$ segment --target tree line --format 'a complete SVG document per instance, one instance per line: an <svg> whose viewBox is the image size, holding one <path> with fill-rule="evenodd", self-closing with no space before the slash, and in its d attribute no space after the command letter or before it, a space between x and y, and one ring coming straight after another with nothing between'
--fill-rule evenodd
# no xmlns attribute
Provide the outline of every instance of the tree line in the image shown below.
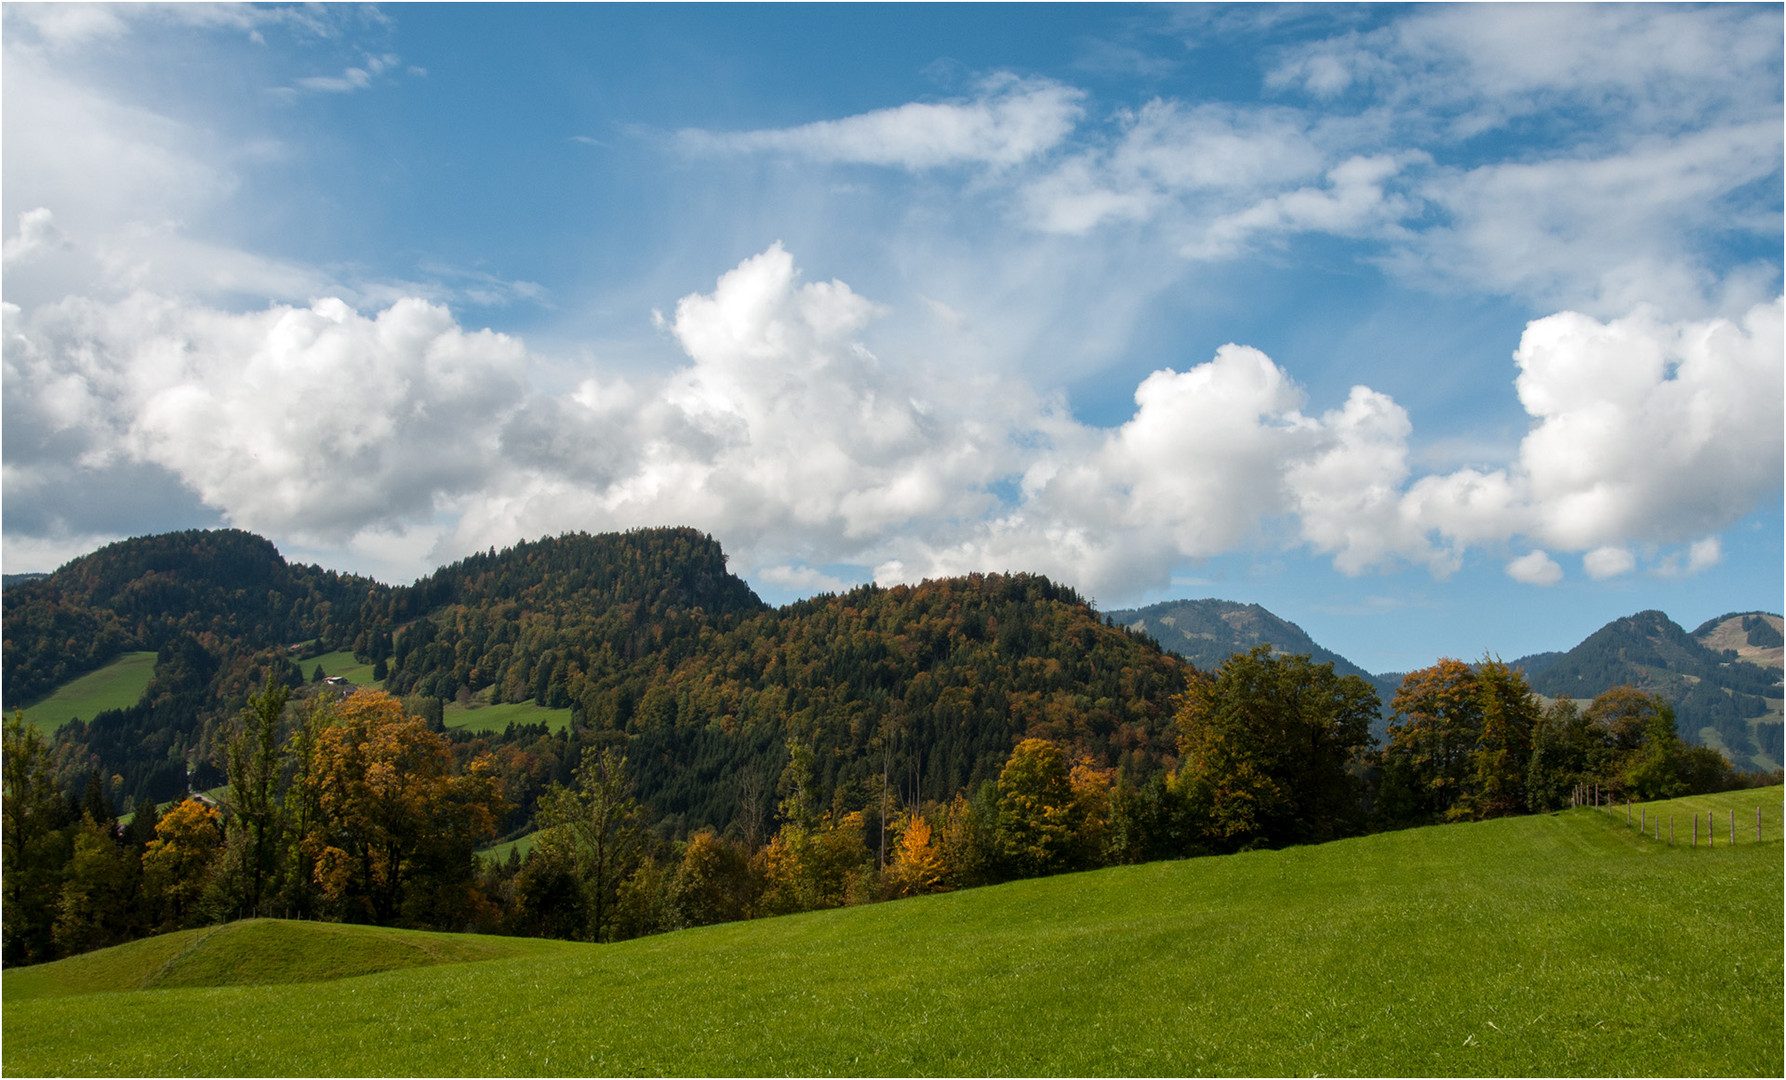
<svg viewBox="0 0 1786 1080"><path fill-rule="evenodd" d="M1380 702L1366 681L1261 645L1207 673L1192 669L1170 703L1171 758L1122 757L1044 719L1009 738L997 769L975 785L924 787L899 783L889 740L866 745L867 781L824 784L825 758L842 755L795 728L775 748L776 769L735 777L726 789L737 806L724 824L689 827L641 801L637 774L647 738L578 724L563 736L523 729L497 741L450 737L395 696L374 689L343 695L267 681L236 718L226 741L227 792L214 804L194 796L118 825L102 783L73 799L56 785L43 739L15 718L5 731L5 963L32 963L176 928L259 914L606 941L696 925L883 900L1102 866L1318 842L1380 829L1557 810L1584 784L1614 797L1661 798L1746 783L1715 750L1683 744L1666 700L1625 686L1581 706L1564 697L1545 705L1517 671L1491 658L1473 666L1449 659L1407 676L1393 699L1388 739L1378 747L1369 731ZM532 803L533 849L498 861L475 853L517 815L518 799Z"/></svg>

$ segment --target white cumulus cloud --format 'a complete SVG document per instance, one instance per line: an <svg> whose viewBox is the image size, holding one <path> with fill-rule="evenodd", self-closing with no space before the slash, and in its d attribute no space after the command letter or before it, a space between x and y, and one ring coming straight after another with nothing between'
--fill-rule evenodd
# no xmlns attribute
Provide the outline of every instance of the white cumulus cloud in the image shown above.
<svg viewBox="0 0 1786 1080"><path fill-rule="evenodd" d="M836 280L807 281L779 243L722 274L711 291L685 295L661 324L686 361L665 375L617 378L593 364L571 393L547 393L530 382L538 359L513 337L461 328L445 307L410 297L366 315L337 298L235 314L142 292L114 302L74 298L29 310L5 305L6 489L39 498L76 469L123 483L132 468L160 470L229 522L314 546L348 545L387 562L399 551L441 558L563 530L689 523L717 534L742 567L790 589L843 584L815 566L862 565L884 582L984 569L1044 571L1111 603L1166 585L1183 561L1286 544L1331 556L1339 571L1356 575L1412 561L1443 577L1473 549L1532 548L1506 566L1515 580L1550 585L1563 575L1551 552L1578 552L1596 580L1635 570L1633 551L1692 544L1652 565L1656 574L1694 574L1719 560L1718 532L1782 486L1782 303L1758 305L1744 319L1667 323L1644 311L1609 323L1567 311L1529 324L1516 356L1518 393L1534 427L1504 466L1417 475L1410 462L1416 421L1388 395L1356 385L1340 405L1316 412L1293 377L1259 349L1231 343L1183 371L1162 367L1138 383L1132 416L1111 428L1084 424L1021 381L876 354L862 340L875 322L932 314L891 310Z"/></svg>
<svg viewBox="0 0 1786 1080"><path fill-rule="evenodd" d="M1625 547L1607 546L1594 549L1583 555L1583 569L1593 580L1603 580L1631 572L1636 566L1636 557Z"/></svg>
<svg viewBox="0 0 1786 1080"><path fill-rule="evenodd" d="M1560 566L1543 550L1535 550L1511 561L1505 567L1506 574L1515 580L1523 583L1541 586L1552 586L1562 579L1563 572Z"/></svg>

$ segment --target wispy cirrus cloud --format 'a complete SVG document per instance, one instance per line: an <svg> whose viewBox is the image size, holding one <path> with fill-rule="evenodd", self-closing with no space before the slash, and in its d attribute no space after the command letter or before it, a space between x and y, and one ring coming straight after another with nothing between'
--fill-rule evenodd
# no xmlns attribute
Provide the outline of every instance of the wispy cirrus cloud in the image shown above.
<svg viewBox="0 0 1786 1080"><path fill-rule="evenodd" d="M690 129L678 133L678 143L691 153L779 153L825 162L863 164L922 170L964 165L1007 167L1019 165L1051 150L1069 134L1082 113L1083 92L1051 80L995 76L984 81L975 97L969 100L934 103L919 102L788 128L722 133Z"/></svg>
<svg viewBox="0 0 1786 1080"><path fill-rule="evenodd" d="M295 81L295 88L328 93L347 93L371 87L378 77L399 67L401 60L396 54L387 53L380 55L367 55L361 64L345 68L340 75L303 77Z"/></svg>

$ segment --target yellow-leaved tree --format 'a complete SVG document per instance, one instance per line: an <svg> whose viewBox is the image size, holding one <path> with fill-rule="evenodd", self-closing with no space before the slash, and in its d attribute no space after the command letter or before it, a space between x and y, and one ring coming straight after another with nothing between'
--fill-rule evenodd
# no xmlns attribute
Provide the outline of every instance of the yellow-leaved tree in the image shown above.
<svg viewBox="0 0 1786 1080"><path fill-rule="evenodd" d="M400 922L427 923L436 910L463 909L475 884L475 845L490 836L505 805L497 784L481 759L456 776L447 742L418 717L406 715L400 700L380 691L359 691L328 707L324 725L316 732L308 769L300 772L314 814L303 843L324 898L345 916L385 924Z"/></svg>

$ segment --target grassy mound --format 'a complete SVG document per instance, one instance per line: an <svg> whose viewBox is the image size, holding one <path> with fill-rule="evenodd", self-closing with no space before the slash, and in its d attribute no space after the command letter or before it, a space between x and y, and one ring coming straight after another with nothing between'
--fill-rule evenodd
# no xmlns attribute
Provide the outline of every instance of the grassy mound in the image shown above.
<svg viewBox="0 0 1786 1080"><path fill-rule="evenodd" d="M441 934L352 925L256 919L153 937L43 965L5 972L4 995L8 1005L39 998L174 987L212 987L318 982L399 969L552 953L576 947L566 943L476 935Z"/></svg>
<svg viewBox="0 0 1786 1080"><path fill-rule="evenodd" d="M74 679L22 710L27 722L45 733L54 731L76 716L90 721L102 711L127 708L138 702L153 676L157 653L150 651L126 653L104 666Z"/></svg>
<svg viewBox="0 0 1786 1080"><path fill-rule="evenodd" d="M1781 791L1717 796L1742 813L1765 800L1772 839L1711 849L1663 845L1594 810L1397 832L1315 847L1119 868L867 907L714 927L613 945L376 974L324 983L159 990L104 997L15 1000L9 980L4 1023L5 1070L25 1074L980 1074L1781 1075L1783 1060Z"/></svg>

